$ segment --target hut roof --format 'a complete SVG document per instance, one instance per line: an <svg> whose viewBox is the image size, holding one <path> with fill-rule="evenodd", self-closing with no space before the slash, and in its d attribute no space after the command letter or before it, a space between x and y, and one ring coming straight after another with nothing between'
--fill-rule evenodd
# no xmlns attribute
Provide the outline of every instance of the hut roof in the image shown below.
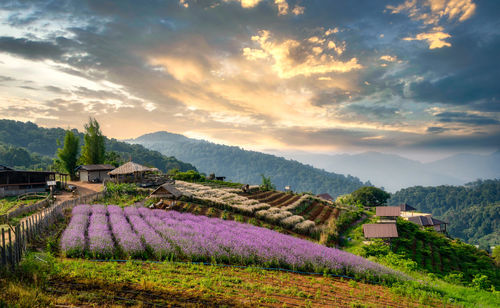
<svg viewBox="0 0 500 308"><path fill-rule="evenodd" d="M77 170L96 171L109 171L115 169L115 167L109 164L92 164L90 165L81 165L77 167Z"/></svg>
<svg viewBox="0 0 500 308"><path fill-rule="evenodd" d="M137 172L143 172L152 171L152 169L136 163L132 162L128 162L111 171L107 174L114 175L129 174Z"/></svg>
<svg viewBox="0 0 500 308"><path fill-rule="evenodd" d="M413 207L405 203L399 205L401 211L416 211L416 208Z"/></svg>
<svg viewBox="0 0 500 308"><path fill-rule="evenodd" d="M400 216L401 211L399 206L379 206L381 207L376 207L376 216L396 217L399 216Z"/></svg>
<svg viewBox="0 0 500 308"><path fill-rule="evenodd" d="M182 192L180 191L171 184L169 183L165 183L153 191L150 195L151 196L164 195L161 193L165 191L172 195L176 198L178 198L182 196Z"/></svg>
<svg viewBox="0 0 500 308"><path fill-rule="evenodd" d="M397 228L395 223L391 223L393 224L364 224L363 227L364 237L367 238L397 238L398 236Z"/></svg>
<svg viewBox="0 0 500 308"><path fill-rule="evenodd" d="M418 225L423 226L432 226L446 224L446 222L436 219L430 216L414 216L412 217L408 217L408 221L410 221Z"/></svg>
<svg viewBox="0 0 500 308"><path fill-rule="evenodd" d="M1 171L6 170L13 171L13 169L8 167L4 165L0 165L0 170L3 170Z"/></svg>
<svg viewBox="0 0 500 308"><path fill-rule="evenodd" d="M323 193L316 196L318 197L325 200L329 201L333 201L333 197L329 194L327 193Z"/></svg>

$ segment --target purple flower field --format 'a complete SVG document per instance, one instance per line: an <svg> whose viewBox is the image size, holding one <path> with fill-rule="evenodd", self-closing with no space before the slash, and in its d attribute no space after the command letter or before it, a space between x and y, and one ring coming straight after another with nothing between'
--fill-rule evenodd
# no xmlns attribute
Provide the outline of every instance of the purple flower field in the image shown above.
<svg viewBox="0 0 500 308"><path fill-rule="evenodd" d="M368 277L379 277L395 276L395 272L378 264L349 253L263 228L247 224L178 212L130 207L123 209L117 206L90 205L78 205L73 210L73 216L61 239L61 249L70 257L84 256L99 258L117 258L124 257L161 260L168 258L179 260L202 261L248 265L253 264L272 267L277 267L308 271L347 274Z"/></svg>

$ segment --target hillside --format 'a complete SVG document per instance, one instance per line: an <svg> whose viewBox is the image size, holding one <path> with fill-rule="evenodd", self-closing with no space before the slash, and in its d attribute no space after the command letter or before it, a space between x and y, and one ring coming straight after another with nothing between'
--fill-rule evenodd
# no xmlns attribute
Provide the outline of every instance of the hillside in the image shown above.
<svg viewBox="0 0 500 308"><path fill-rule="evenodd" d="M136 139L125 141L131 143L140 144L150 149L159 151L165 155L172 155L182 160L196 165L200 172L208 173L214 173L219 176L226 176L228 180L244 183L257 184L261 182L261 174L269 176L278 189L283 190L285 186L290 185L292 190L300 192L311 192L316 194L328 192L333 197L351 192L365 184L355 177L341 175L322 170L294 161L271 155L253 151L248 151L237 147L220 145L200 140L191 139L183 136L166 132L158 132L144 135Z"/></svg>
<svg viewBox="0 0 500 308"><path fill-rule="evenodd" d="M461 185L477 179L490 179L500 177L500 151L488 155L470 154L457 154L434 162L424 163L397 155L371 151L358 154L343 154L331 155L300 152L269 152L275 155L279 155L332 172L354 175L364 181L368 180L377 186L383 187L390 192L395 192L400 189L413 186Z"/></svg>
<svg viewBox="0 0 500 308"><path fill-rule="evenodd" d="M54 158L58 147L58 140L62 142L64 140L65 130L61 128L42 128L31 122L23 122L8 120L0 120L0 163L21 168L47 168L51 163L52 158ZM129 158L138 163L156 167L165 172L174 168L184 171L197 169L192 165L181 161L173 157L166 156L156 151L149 150L139 145L133 145L113 139L106 138L106 150L116 152L124 160L129 160ZM72 131L80 137L80 145L83 145L83 133L74 130Z"/></svg>
<svg viewBox="0 0 500 308"><path fill-rule="evenodd" d="M422 212L432 213L437 218L445 221L449 223L447 229L451 236L459 238L471 244L479 245L484 248L492 246L500 245L500 180L479 180L463 186L448 186L426 187L419 186L403 189L392 195L391 199L388 200L390 204L408 203Z"/></svg>

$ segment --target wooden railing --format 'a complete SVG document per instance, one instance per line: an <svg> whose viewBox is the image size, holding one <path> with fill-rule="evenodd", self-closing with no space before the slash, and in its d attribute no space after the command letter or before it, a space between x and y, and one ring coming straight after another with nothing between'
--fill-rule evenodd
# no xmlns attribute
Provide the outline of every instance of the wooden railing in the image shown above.
<svg viewBox="0 0 500 308"><path fill-rule="evenodd" d="M0 266L14 268L20 261L27 248L27 244L33 241L45 231L51 224L55 222L58 217L63 215L62 213L64 209L71 208L75 205L89 203L97 199L104 197L106 191L102 191L78 197L78 198L57 203L34 214L25 218L17 225L11 228L0 230Z"/></svg>

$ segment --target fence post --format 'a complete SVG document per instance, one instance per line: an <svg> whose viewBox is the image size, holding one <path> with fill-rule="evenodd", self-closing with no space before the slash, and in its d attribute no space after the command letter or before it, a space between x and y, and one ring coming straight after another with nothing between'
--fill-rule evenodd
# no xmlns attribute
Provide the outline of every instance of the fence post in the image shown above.
<svg viewBox="0 0 500 308"><path fill-rule="evenodd" d="M14 259L12 243L11 229L9 228L8 234L9 240L9 262L12 267L14 267Z"/></svg>
<svg viewBox="0 0 500 308"><path fill-rule="evenodd" d="M5 235L5 230L3 229L1 230L2 234L2 255L1 255L3 267L7 265L6 252Z"/></svg>

